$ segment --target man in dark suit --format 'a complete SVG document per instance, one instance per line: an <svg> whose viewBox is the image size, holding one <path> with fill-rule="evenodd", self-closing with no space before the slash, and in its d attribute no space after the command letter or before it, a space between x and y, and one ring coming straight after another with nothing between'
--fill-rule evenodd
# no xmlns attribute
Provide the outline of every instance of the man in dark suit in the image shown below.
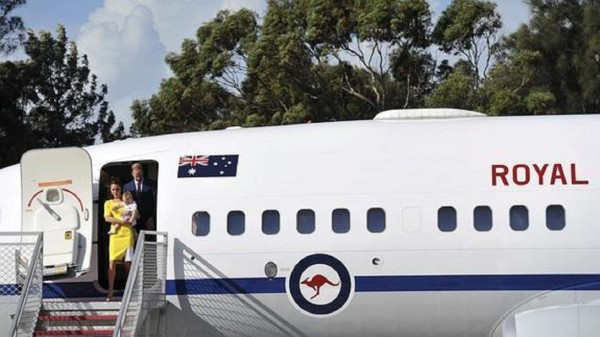
<svg viewBox="0 0 600 337"><path fill-rule="evenodd" d="M135 227L137 232L141 230L155 230L156 208L156 186L155 182L145 178L143 171L142 164L138 162L131 165L133 180L125 184L122 191L129 191L131 192L139 210L140 216Z"/></svg>

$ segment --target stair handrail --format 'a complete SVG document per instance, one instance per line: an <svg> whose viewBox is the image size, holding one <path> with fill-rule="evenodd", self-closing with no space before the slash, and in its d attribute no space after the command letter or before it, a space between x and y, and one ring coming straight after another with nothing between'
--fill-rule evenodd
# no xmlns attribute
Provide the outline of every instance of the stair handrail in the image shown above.
<svg viewBox="0 0 600 337"><path fill-rule="evenodd" d="M18 235L37 235L37 238L27 271L26 280L22 289L17 306L17 309L12 321L10 336L15 337L21 332L28 334L32 333L35 326L35 320L29 323L27 327L22 327L23 324L22 319L24 310L29 299L28 295L34 279L35 270L36 266L40 268L39 273L43 273L42 267L43 251L43 232L23 232ZM42 301L42 296L43 276L40 274L39 281L40 285L38 285L40 294L38 303L37 304L37 313L41 309ZM25 331L19 331L24 329L28 329ZM35 318L37 319L37 314Z"/></svg>
<svg viewBox="0 0 600 337"><path fill-rule="evenodd" d="M134 293L141 292L142 296L141 301L144 301L144 285L143 281L144 271L144 259L146 248L146 243L156 244L154 242L146 242L146 236L156 236L158 245L158 238L163 237L165 249L164 250L163 272L160 276L162 281L161 291L164 296L166 293L166 253L168 242L168 234L165 232L150 231L142 230L139 234L134 255L133 261L126 283L118 316L117 317L113 337L122 337L124 331L126 319L130 310L132 298ZM134 337L138 325L141 319L146 316L139 312L136 316L134 324L128 328ZM141 311L142 304L136 307ZM158 265L158 256L156 262Z"/></svg>

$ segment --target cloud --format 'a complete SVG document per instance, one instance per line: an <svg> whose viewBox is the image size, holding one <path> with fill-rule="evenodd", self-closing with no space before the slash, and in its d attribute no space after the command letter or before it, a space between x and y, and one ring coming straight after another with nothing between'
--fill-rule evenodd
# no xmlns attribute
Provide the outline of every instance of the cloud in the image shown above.
<svg viewBox="0 0 600 337"><path fill-rule="evenodd" d="M118 119L129 126L132 121L130 106L134 99L146 99L158 91L161 80L171 75L164 59L168 52L178 52L184 38L194 38L197 28L209 21L222 9L231 9L236 10L242 7L250 8L260 13L266 5L266 1L262 0L239 1L233 0L216 1L208 0L105 0L103 6L91 13L86 23L80 28L77 43L81 50L89 56L91 71L97 75L100 82L108 85L109 91L108 100Z"/></svg>
<svg viewBox="0 0 600 337"><path fill-rule="evenodd" d="M154 16L147 6L137 5L120 12L109 8L94 12L87 23L82 26L77 43L80 49L88 55L92 72L98 75L99 81L108 85L109 91L108 100L119 119L128 125L132 122L129 107L134 98L144 98L155 92L161 79L167 74L164 64L165 47L160 43L158 33L154 27ZM124 97L131 101L124 103Z"/></svg>

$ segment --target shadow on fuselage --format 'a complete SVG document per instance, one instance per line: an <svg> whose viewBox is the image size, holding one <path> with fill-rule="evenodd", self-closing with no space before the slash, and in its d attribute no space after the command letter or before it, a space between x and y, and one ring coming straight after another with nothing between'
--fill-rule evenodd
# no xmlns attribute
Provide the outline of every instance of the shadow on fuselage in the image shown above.
<svg viewBox="0 0 600 337"><path fill-rule="evenodd" d="M176 257L174 265L175 276L177 281L175 286L181 307L187 319L201 320L224 336L305 336L302 332L253 296L245 292L243 288L237 284L179 240L174 239L174 253Z"/></svg>

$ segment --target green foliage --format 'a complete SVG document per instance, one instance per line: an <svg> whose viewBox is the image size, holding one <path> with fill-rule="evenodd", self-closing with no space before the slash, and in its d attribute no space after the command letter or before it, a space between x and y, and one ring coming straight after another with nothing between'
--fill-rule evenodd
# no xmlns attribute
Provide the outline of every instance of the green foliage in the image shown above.
<svg viewBox="0 0 600 337"><path fill-rule="evenodd" d="M553 113L600 112L600 52L600 4L595 1L586 1L566 0L562 1L532 0L529 3L533 16L529 24L523 26L505 41L506 57L509 63L518 64L527 77L526 83L519 91L520 96L524 101L529 113ZM536 55L537 59L532 66L517 61L524 55ZM539 92L549 93L541 106Z"/></svg>
<svg viewBox="0 0 600 337"><path fill-rule="evenodd" d="M535 114L542 114L547 113L550 109L555 104L556 100L553 94L549 92L546 91L542 92L532 92L526 97L525 102L527 108L530 113Z"/></svg>
<svg viewBox="0 0 600 337"><path fill-rule="evenodd" d="M29 89L29 84L27 79L29 75L27 70L22 63L5 62L0 64L0 103L0 141L0 166L4 166L16 163L20 160L20 154L32 146L28 128L25 122L27 117L26 110L26 103L33 93Z"/></svg>
<svg viewBox="0 0 600 337"><path fill-rule="evenodd" d="M26 0L2 0L0 3L0 55L4 54L5 55L10 53L16 49L24 40L25 36L25 30L22 19L16 16L9 16L10 12L26 3Z"/></svg>
<svg viewBox="0 0 600 337"><path fill-rule="evenodd" d="M489 94L489 106L487 109L487 114L495 116L519 115L525 114L522 102L522 98L518 96L515 92L509 90L503 89L497 89Z"/></svg>
<svg viewBox="0 0 600 337"><path fill-rule="evenodd" d="M527 105L525 101L528 92L532 90L540 92L547 89L543 86L537 86L535 83L539 73L539 69L542 56L539 52L535 52L524 50L512 55L508 58L501 59L493 68L484 84L483 92L487 100L487 106L485 110L492 115L520 115L528 113Z"/></svg>
<svg viewBox="0 0 600 337"><path fill-rule="evenodd" d="M388 42L396 44L403 44L425 48L430 45L429 36L429 32L431 21L431 16L429 5L426 1L418 0L409 0L401 1L389 0L377 1L359 0L356 7L357 17L357 29L360 40L367 41Z"/></svg>
<svg viewBox="0 0 600 337"><path fill-rule="evenodd" d="M136 103L132 108L135 120L134 130L143 135L180 131L212 129L232 124L252 126L370 118L383 109L420 106L432 86L431 80L435 71L435 63L426 50L430 44L431 16L428 3L424 0L379 0L375 1L355 0L270 0L261 27L256 20L256 14L246 10L235 12L221 12L211 21L200 27L194 40L189 39L183 42L181 52L167 56L167 61L175 76L165 82L177 81L182 87L175 96L164 83L159 92L147 101ZM185 106L170 103L170 97L177 97L178 101L185 102L185 91L188 97L214 98L200 105L191 101ZM205 90L206 83L216 84L209 90Z"/></svg>
<svg viewBox="0 0 600 337"><path fill-rule="evenodd" d="M466 59L474 70L474 74L477 80L475 84L479 87L481 75L485 76L499 47L497 41L497 35L502 26L500 15L496 13L496 4L488 1L474 0L453 0L449 6L443 12L435 27L432 37L434 42L438 44L442 51L456 55L460 55Z"/></svg>
<svg viewBox="0 0 600 337"><path fill-rule="evenodd" d="M506 39L499 36L502 23L494 2L481 0L452 0L433 28L429 3L424 0L268 0L267 10L259 26L256 13L246 10L221 12L211 21L199 27L195 38L183 42L179 53L166 57L174 76L164 81L159 92L147 100L133 102L132 109L135 121L133 130L141 135L224 128L234 125L251 126L361 119L369 119L382 110L398 108L431 107L460 108L480 111L493 115L513 115L600 111L600 6L596 0L529 0L532 20ZM429 52L434 42L440 50L461 57L453 66L448 60L436 60Z"/></svg>
<svg viewBox="0 0 600 337"><path fill-rule="evenodd" d="M25 46L25 52L30 58L26 64L31 74L36 74L31 83L34 94L31 100L32 107L28 112L28 119L31 124L32 130L39 147L77 146L94 144L96 135L114 138L108 131L114 122L114 114L108 111L108 105L104 98L107 93L107 87L103 85L98 86L96 76L91 73L86 55L80 56L74 42L68 42L64 27L58 26L55 39L49 32L42 31L38 36L30 31ZM118 126L117 137L122 134L122 126Z"/></svg>
<svg viewBox="0 0 600 337"><path fill-rule="evenodd" d="M578 85L581 89L582 100L588 111L593 112L600 112L600 3L591 1L583 8L583 17L582 52L575 55L575 64L580 74L578 78Z"/></svg>
<svg viewBox="0 0 600 337"><path fill-rule="evenodd" d="M64 28L59 25L55 39L49 32L42 32L38 35L28 31L28 39L25 43L25 51L29 58L25 61L0 63L0 92L2 96L2 113L0 142L13 144L10 148L5 148L0 159L0 164L5 165L17 162L23 152L31 148L44 147L79 146L93 144L99 136L104 142L124 137L124 129L121 123L113 130L115 122L114 114L108 110L108 103L103 99L107 92L106 86L97 84L96 76L91 74L86 56L80 56L74 43L69 43Z"/></svg>
<svg viewBox="0 0 600 337"><path fill-rule="evenodd" d="M159 92L148 100L136 101L131 106L134 122L131 129L134 134L147 135L223 128L231 124L232 111L237 110L246 100L245 91L242 87L242 78L247 66L248 49L255 43L257 31L256 15L251 11L243 9L235 13L224 11L218 13L216 18L198 29L195 40L187 39L183 42L181 54L169 54L165 60L176 76L163 81Z"/></svg>
<svg viewBox="0 0 600 337"><path fill-rule="evenodd" d="M441 108L450 107L471 110L475 110L477 106L475 93L473 90L475 78L467 71L458 67L450 75L437 86L436 90L427 98L426 106L432 108Z"/></svg>

